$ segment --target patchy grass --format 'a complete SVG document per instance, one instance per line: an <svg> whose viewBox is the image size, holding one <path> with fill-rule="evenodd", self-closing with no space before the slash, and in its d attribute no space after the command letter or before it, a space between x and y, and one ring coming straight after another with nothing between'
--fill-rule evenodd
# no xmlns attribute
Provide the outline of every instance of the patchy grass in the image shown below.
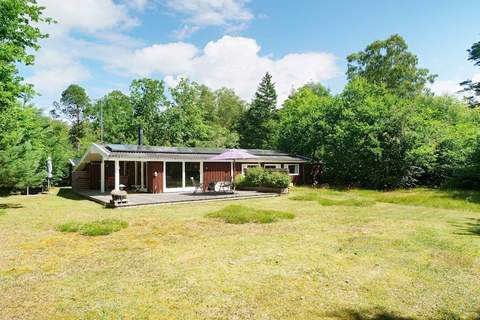
<svg viewBox="0 0 480 320"><path fill-rule="evenodd" d="M321 194L317 192L308 192L310 193L305 193L291 196L290 199L300 201L314 201L318 202L321 206L344 206L363 207L375 205L375 201L366 199L350 198L345 199L331 198L326 197Z"/></svg>
<svg viewBox="0 0 480 320"><path fill-rule="evenodd" d="M480 193L422 189L381 192L366 190L348 190L294 188L289 196L267 198L131 208L108 210L94 203L75 196L67 189L61 189L58 195L22 196L8 196L0 199L6 214L0 218L0 319L294 319L476 319L480 317L480 204L477 200ZM220 223L204 216L224 209L233 204L256 210L290 212L296 216L291 220L265 224L249 223L238 225ZM55 231L56 226L75 221L64 228L70 229L104 219L117 219L128 223L128 228L106 237L83 237ZM337 205L341 200L375 202L375 205ZM336 200L336 205L321 205L317 199ZM307 193L312 201L289 200Z"/></svg>
<svg viewBox="0 0 480 320"><path fill-rule="evenodd" d="M94 236L107 235L120 230L128 227L128 223L117 219L103 219L105 220L95 221L87 223L69 222L62 224L57 227L57 230L63 232L78 232L83 235Z"/></svg>
<svg viewBox="0 0 480 320"><path fill-rule="evenodd" d="M206 217L211 218L220 219L227 223L235 224L256 223L272 223L277 221L281 219L292 219L296 216L293 213L273 210L256 209L240 205L232 204L218 211L207 214Z"/></svg>
<svg viewBox="0 0 480 320"><path fill-rule="evenodd" d="M3 209L0 209L0 216L7 214L5 213L7 212Z"/></svg>

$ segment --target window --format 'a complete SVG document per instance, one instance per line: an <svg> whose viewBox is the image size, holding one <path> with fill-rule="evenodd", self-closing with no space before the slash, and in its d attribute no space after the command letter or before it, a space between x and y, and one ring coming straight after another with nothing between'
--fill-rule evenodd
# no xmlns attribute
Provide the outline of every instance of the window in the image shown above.
<svg viewBox="0 0 480 320"><path fill-rule="evenodd" d="M195 183L199 184L200 180L200 162L185 162L185 186L188 187L193 187L194 185L191 178L193 178Z"/></svg>
<svg viewBox="0 0 480 320"><path fill-rule="evenodd" d="M299 164L289 164L285 165L285 168L288 169L288 174L291 175L299 175Z"/></svg>
<svg viewBox="0 0 480 320"><path fill-rule="evenodd" d="M281 165L279 164L266 164L265 163L264 168L268 170L269 169L280 169L281 167Z"/></svg>
<svg viewBox="0 0 480 320"><path fill-rule="evenodd" d="M182 177L183 173L182 166L183 168L182 162L166 162L166 188L182 188Z"/></svg>
<svg viewBox="0 0 480 320"><path fill-rule="evenodd" d="M244 175L246 169L251 168L257 167L260 165L256 163L251 163L253 164L242 164L242 175Z"/></svg>

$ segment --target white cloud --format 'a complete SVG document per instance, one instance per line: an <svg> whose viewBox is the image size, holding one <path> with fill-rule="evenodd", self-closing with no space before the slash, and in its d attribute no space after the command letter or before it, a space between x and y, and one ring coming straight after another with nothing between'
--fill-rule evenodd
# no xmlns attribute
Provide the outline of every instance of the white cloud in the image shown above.
<svg viewBox="0 0 480 320"><path fill-rule="evenodd" d="M72 0L38 0L39 4L46 7L45 11L45 15L52 18L59 23L51 26L48 31L56 33L61 32L67 32L72 29L92 33L99 31L115 28L128 28L138 24L138 20L128 15L128 11L126 6L122 4L117 4L110 0L84 0L80 1Z"/></svg>
<svg viewBox="0 0 480 320"><path fill-rule="evenodd" d="M311 81L316 82L324 81L337 76L339 72L335 63L336 58L333 54L318 52L288 54L279 59L260 55L261 48L254 39L241 37L224 36L218 40L209 42L201 51L192 45L181 42L149 46L133 52L129 58L124 57L111 66L135 75L149 76L156 73L163 74L168 85L173 85L177 82L179 77L187 77L215 89L225 86L234 89L243 98L247 100L251 99L263 75L267 72L271 73L276 84L279 103L283 102L291 92L291 90Z"/></svg>
<svg viewBox="0 0 480 320"><path fill-rule="evenodd" d="M430 89L437 95L458 95L458 93L462 88L459 83L462 81L444 80L437 80L431 85Z"/></svg>
<svg viewBox="0 0 480 320"><path fill-rule="evenodd" d="M166 0L166 6L174 13L181 16L185 24L181 29L175 31L174 35L179 36L181 40L195 32L201 27L215 26L220 27L224 27L229 33L243 29L249 21L253 19L253 15L245 5L246 0Z"/></svg>

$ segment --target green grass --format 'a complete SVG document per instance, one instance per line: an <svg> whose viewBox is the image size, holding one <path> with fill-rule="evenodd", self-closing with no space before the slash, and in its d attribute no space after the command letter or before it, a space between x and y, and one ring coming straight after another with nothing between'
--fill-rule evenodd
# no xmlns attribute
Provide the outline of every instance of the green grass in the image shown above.
<svg viewBox="0 0 480 320"><path fill-rule="evenodd" d="M90 223L68 222L57 226L57 230L63 232L78 232L83 235L94 236L107 235L120 230L128 227L128 223L117 219L104 219L104 220L89 222Z"/></svg>
<svg viewBox="0 0 480 320"><path fill-rule="evenodd" d="M479 192L421 189L381 192L357 189L349 190L303 188L293 188L289 196L255 199L127 208L111 210L73 195L68 189L61 189L58 194L31 196L7 196L0 199L6 214L0 217L0 319L337 319L476 319L480 317L480 211ZM232 205L257 211L289 212L295 215L294 219L270 223L229 224L205 216L226 211ZM66 230L80 230L84 225L106 219L116 219L127 222L129 227L102 237L91 237L56 231L56 227L63 224Z"/></svg>
<svg viewBox="0 0 480 320"><path fill-rule="evenodd" d="M234 205L232 204L218 211L207 214L206 216L210 218L220 219L227 223L235 224L256 223L270 223L275 222L281 219L292 219L296 216L293 213L280 211L256 209L240 205Z"/></svg>
<svg viewBox="0 0 480 320"><path fill-rule="evenodd" d="M0 209L0 216L7 214L5 213L7 212L3 209Z"/></svg>
<svg viewBox="0 0 480 320"><path fill-rule="evenodd" d="M319 193L312 192L296 195L290 197L291 200L304 201L314 201L318 202L321 206L349 206L360 207L371 206L375 204L375 201L366 199L356 199L352 198L346 199L341 199L329 198L322 196Z"/></svg>

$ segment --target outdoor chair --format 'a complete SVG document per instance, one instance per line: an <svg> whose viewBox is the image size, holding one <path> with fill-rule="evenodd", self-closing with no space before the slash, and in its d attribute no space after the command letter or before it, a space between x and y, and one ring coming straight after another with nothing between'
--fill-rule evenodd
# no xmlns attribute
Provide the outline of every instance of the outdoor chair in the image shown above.
<svg viewBox="0 0 480 320"><path fill-rule="evenodd" d="M193 178L195 177L190 177L190 179L192 183L195 188L193 193L196 194L199 189L201 192L205 192L203 183L196 183L195 179Z"/></svg>
<svg viewBox="0 0 480 320"><path fill-rule="evenodd" d="M219 192L223 192L227 193L228 192L232 192L232 185L231 181L220 181L219 184Z"/></svg>

